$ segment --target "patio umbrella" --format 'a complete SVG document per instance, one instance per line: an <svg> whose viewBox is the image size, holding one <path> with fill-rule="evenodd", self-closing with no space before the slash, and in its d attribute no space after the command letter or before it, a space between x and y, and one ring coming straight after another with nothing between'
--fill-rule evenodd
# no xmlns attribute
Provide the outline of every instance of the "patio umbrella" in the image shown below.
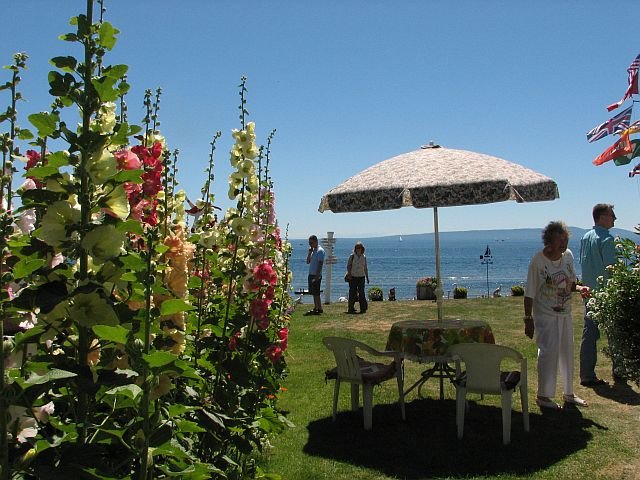
<svg viewBox="0 0 640 480"><path fill-rule="evenodd" d="M512 200L526 202L553 200L559 197L557 185L552 179L522 166L497 157L469 151L444 148L431 143L417 150L396 156L374 165L353 176L326 193L320 201L319 211L346 212L362 212L395 209L407 206L418 208L433 208L436 263L438 319L442 320L442 299L443 293L440 275L440 256L438 222L438 207L483 204Z"/></svg>

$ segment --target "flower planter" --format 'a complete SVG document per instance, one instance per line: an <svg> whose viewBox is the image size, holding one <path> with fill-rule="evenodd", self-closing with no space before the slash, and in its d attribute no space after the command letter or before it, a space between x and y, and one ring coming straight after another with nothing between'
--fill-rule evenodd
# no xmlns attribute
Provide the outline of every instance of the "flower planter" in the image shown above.
<svg viewBox="0 0 640 480"><path fill-rule="evenodd" d="M419 300L435 300L436 298L435 293L433 287L426 285L416 285L416 298Z"/></svg>

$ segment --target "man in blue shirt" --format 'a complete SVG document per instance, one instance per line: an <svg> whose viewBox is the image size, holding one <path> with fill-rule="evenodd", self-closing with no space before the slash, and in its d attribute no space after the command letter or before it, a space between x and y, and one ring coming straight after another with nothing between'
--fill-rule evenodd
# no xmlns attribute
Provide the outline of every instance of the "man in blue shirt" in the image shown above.
<svg viewBox="0 0 640 480"><path fill-rule="evenodd" d="M318 243L318 237L312 234L309 238L309 248L306 263L309 264L308 287L309 293L313 295L314 303L314 309L308 312L310 314L319 314L323 313L320 292L320 288L322 276L322 269L325 257L325 251Z"/></svg>
<svg viewBox="0 0 640 480"><path fill-rule="evenodd" d="M601 203L594 206L593 211L594 227L583 236L580 245L580 260L582 271L582 282L592 291L599 287L598 278L602 276L606 282L608 275L606 267L615 263L617 259L615 248L614 237L609 233L609 229L613 227L616 217L613 211L614 205ZM585 308L584 326L580 348L580 373L581 385L590 387L608 384L605 380L596 377L595 369L597 358L597 348L596 344L600 334L598 327L594 321L586 315ZM617 378L614 365L613 375L615 381Z"/></svg>

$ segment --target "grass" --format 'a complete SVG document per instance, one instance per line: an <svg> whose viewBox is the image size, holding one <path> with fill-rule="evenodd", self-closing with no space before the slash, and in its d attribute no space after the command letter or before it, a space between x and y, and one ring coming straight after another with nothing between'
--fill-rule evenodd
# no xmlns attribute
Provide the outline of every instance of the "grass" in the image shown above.
<svg viewBox="0 0 640 480"><path fill-rule="evenodd" d="M347 315L345 303L326 305L322 316L304 316L309 305L300 305L292 317L287 361L290 373L279 403L295 426L276 438L260 459L263 469L282 475L285 480L342 479L442 479L465 478L501 479L606 479L627 480L640 477L640 463L637 459L637 446L640 439L640 394L637 386L619 384L593 389L581 388L577 374L579 341L582 327L582 304L577 293L573 301L576 365L576 393L590 402L587 408L568 408L559 412L542 412L534 403L537 380L535 343L523 334L522 297L454 300L444 301L444 318L482 319L490 323L497 343L512 347L527 355L528 361L531 432L523 432L518 393L514 397L511 446L502 446L499 396L471 396L470 410L465 421L464 439L457 441L455 429L455 393L453 385L445 385L445 400L439 400L438 380L427 381L421 399L415 390L407 396L407 421L401 422L395 382L387 382L374 390L373 431L365 432L362 427L362 412L350 412L348 388L342 387L337 422L331 422L333 383L324 381L324 371L334 365L333 358L321 341L324 336L337 335L359 339L380 350L385 348L387 334L392 323L401 319L436 319L435 302L425 301L372 302L366 315ZM426 366L405 361L405 383L411 385ZM599 353L598 375L610 380L610 359Z"/></svg>

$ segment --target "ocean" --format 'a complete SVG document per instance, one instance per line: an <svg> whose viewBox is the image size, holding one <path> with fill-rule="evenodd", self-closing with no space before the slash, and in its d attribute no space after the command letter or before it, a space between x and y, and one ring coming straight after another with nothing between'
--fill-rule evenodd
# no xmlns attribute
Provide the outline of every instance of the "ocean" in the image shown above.
<svg viewBox="0 0 640 480"><path fill-rule="evenodd" d="M445 298L452 297L455 286L468 288L468 298L492 295L495 289L501 287L501 295L511 295L511 286L517 285L524 286L529 262L533 255L542 248L541 229L517 229L513 230L500 230L440 233L441 273ZM377 286L382 288L387 301L389 288L396 288L396 300L413 299L416 295L415 283L420 277L435 276L435 251L433 234L425 234L364 238L340 238L336 236L334 251L337 261L331 268L330 300L335 303L342 297L348 297L348 285L344 280L347 261L356 241L362 241L366 249L370 282L366 287ZM306 288L308 271L306 260L308 245L307 239L292 239L293 252L290 261L294 290ZM576 268L579 278L581 273L578 259L580 238L586 230L571 227L569 247L576 259ZM322 298L325 302L329 265L324 265L322 285ZM483 264L480 257L485 254L487 247L491 250L492 264ZM637 239L631 232L623 231L625 237ZM304 295L304 303L312 302L311 297ZM319 239L327 236L318 234Z"/></svg>

